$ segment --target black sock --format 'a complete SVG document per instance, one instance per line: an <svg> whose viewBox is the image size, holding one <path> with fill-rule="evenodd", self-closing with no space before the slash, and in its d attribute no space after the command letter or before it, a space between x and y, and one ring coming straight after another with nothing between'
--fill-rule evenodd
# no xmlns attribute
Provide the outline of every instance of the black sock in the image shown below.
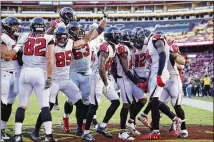
<svg viewBox="0 0 214 142"><path fill-rule="evenodd" d="M37 119L35 127L38 131L40 129L43 123L42 116L41 112L40 112ZM50 108L50 112L51 111L54 105L54 103L49 103L50 107L49 110Z"/></svg>
<svg viewBox="0 0 214 142"><path fill-rule="evenodd" d="M75 104L76 108L76 114L77 124L80 129L82 127L84 112L85 114L84 107L82 100L78 100Z"/></svg>
<svg viewBox="0 0 214 142"><path fill-rule="evenodd" d="M124 107L123 106L120 112L120 129L126 129L126 123L129 109L127 106L126 108Z"/></svg>
<svg viewBox="0 0 214 142"><path fill-rule="evenodd" d="M135 120L136 117L140 111L144 106L146 104L142 104L142 103L138 101L135 106L130 116L131 119L134 120Z"/></svg>
<svg viewBox="0 0 214 142"><path fill-rule="evenodd" d="M58 105L58 95L57 93L55 104Z"/></svg>
<svg viewBox="0 0 214 142"><path fill-rule="evenodd" d="M129 108L130 117L135 107L136 103L136 101L133 101L131 105L130 106L130 110ZM133 118L134 122L134 124L136 124L136 120L135 122L136 118Z"/></svg>
<svg viewBox="0 0 214 142"><path fill-rule="evenodd" d="M7 122L8 122L9 119L12 111L12 104L6 104L8 105L2 104L1 105L1 120Z"/></svg>
<svg viewBox="0 0 214 142"><path fill-rule="evenodd" d="M20 107L18 107L15 115L15 122L22 123L23 123L25 116L25 109Z"/></svg>
<svg viewBox="0 0 214 142"><path fill-rule="evenodd" d="M70 115L72 113L73 109L73 104L72 104L67 101L66 101L64 105L64 112L65 114L69 114Z"/></svg>
<svg viewBox="0 0 214 142"><path fill-rule="evenodd" d="M182 120L181 126L181 130L186 130L185 118L185 114L183 109L182 109L181 105L177 105L175 106L174 107L175 111L177 116Z"/></svg>
<svg viewBox="0 0 214 142"><path fill-rule="evenodd" d="M174 119L176 115L171 111L170 110L170 109L166 104L161 102L160 100L159 103L158 109L160 110L172 120Z"/></svg>
<svg viewBox="0 0 214 142"><path fill-rule="evenodd" d="M118 100L113 100L112 99L111 104L108 109L107 108L106 114L103 120L104 123L108 123L109 121L112 117L119 106L120 105L120 101Z"/></svg>
<svg viewBox="0 0 214 142"><path fill-rule="evenodd" d="M95 115L98 108L98 105L96 105L90 104L89 107L88 114L87 112L86 119L86 125L85 130L90 130L91 122L92 124L93 116Z"/></svg>
<svg viewBox="0 0 214 142"><path fill-rule="evenodd" d="M144 114L148 115L149 111L150 113L151 107L151 103L150 100L146 107L144 111L143 110Z"/></svg>
<svg viewBox="0 0 214 142"><path fill-rule="evenodd" d="M160 117L160 113L158 109L159 104L160 102L157 97L153 98L152 98L151 102L150 106L151 104L151 108L152 122L152 129L155 130L159 130L159 125Z"/></svg>
<svg viewBox="0 0 214 142"><path fill-rule="evenodd" d="M83 119L86 119L86 116L89 109L89 105L85 105L83 102L83 111L84 109L83 115Z"/></svg>

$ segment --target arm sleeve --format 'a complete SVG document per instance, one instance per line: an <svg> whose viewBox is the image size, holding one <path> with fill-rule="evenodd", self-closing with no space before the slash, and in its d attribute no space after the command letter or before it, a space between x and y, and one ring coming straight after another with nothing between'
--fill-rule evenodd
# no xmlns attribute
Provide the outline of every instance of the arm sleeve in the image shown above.
<svg viewBox="0 0 214 142"><path fill-rule="evenodd" d="M161 52L159 55L159 62L158 75L162 75L163 70L165 65L166 59L166 53L165 52Z"/></svg>

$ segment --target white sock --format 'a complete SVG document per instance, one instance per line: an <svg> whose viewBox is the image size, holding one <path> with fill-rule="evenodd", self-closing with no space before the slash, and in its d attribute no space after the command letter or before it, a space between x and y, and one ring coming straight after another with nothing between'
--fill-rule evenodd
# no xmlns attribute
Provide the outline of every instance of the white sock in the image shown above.
<svg viewBox="0 0 214 142"><path fill-rule="evenodd" d="M86 119L83 119L83 123L86 123Z"/></svg>
<svg viewBox="0 0 214 142"><path fill-rule="evenodd" d="M95 116L94 114L93 119L96 119L96 115Z"/></svg>
<svg viewBox="0 0 214 142"><path fill-rule="evenodd" d="M45 130L45 134L47 135L52 134L52 121L48 121L43 123Z"/></svg>
<svg viewBox="0 0 214 142"><path fill-rule="evenodd" d="M1 120L1 130L6 128L7 122Z"/></svg>
<svg viewBox="0 0 214 142"><path fill-rule="evenodd" d="M105 128L107 125L107 123L101 122L100 125L100 127Z"/></svg>
<svg viewBox="0 0 214 142"><path fill-rule="evenodd" d="M69 118L69 114L65 114L64 112L64 118Z"/></svg>
<svg viewBox="0 0 214 142"><path fill-rule="evenodd" d="M15 135L20 135L22 132L22 123L17 123L16 121L15 126Z"/></svg>
<svg viewBox="0 0 214 142"><path fill-rule="evenodd" d="M153 130L154 133L159 133L159 130Z"/></svg>
<svg viewBox="0 0 214 142"><path fill-rule="evenodd" d="M90 130L84 130L84 135L87 134L91 133L90 132Z"/></svg>

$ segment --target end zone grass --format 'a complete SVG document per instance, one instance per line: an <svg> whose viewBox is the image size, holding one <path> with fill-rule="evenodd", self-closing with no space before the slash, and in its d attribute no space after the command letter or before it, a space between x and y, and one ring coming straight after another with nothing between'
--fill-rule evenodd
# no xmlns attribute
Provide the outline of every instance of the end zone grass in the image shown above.
<svg viewBox="0 0 214 142"><path fill-rule="evenodd" d="M186 119L186 123L188 124L207 125L212 125L213 127L213 114L212 112L196 108L189 106L183 105L184 111L185 109ZM33 93L30 98L29 106L28 107L25 114L24 126L27 125L33 126L35 125L38 114L40 112L39 107L38 101L34 93ZM53 110L52 111L53 124L60 124L62 119L63 114L64 102L65 102L67 97L62 95L62 93L60 93L59 98L59 103L60 109L59 111ZM97 118L99 122L101 122L104 116L106 111L109 106L110 103L103 95L101 104L97 112ZM8 124L14 126L15 120L15 112L17 108L18 104L18 98L17 98L15 103L13 106L13 110L10 118ZM120 110L122 105L120 105L120 106L111 120L110 123L115 123L119 124L120 118ZM170 124L172 121L163 114L162 115L161 124ZM70 119L71 124L72 123L76 123L75 114L75 106ZM173 110L174 112L174 109L169 105L172 111Z"/></svg>

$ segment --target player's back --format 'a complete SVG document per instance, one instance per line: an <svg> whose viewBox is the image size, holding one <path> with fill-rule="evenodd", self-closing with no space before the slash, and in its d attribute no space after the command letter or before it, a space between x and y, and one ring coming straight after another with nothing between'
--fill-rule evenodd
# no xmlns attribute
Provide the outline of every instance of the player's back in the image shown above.
<svg viewBox="0 0 214 142"><path fill-rule="evenodd" d="M70 66L71 60L71 56L73 41L69 39L65 47L64 48L60 47L57 45L55 46L54 53L54 66L53 75L53 79L61 79L66 80L64 79L69 79Z"/></svg>
<svg viewBox="0 0 214 142"><path fill-rule="evenodd" d="M23 67L40 68L46 70L46 51L49 44L54 44L53 37L53 35L40 34L33 34L25 33L27 34L23 34L20 40L20 42L23 42L24 44L22 51L23 49L23 58L22 56L23 63Z"/></svg>
<svg viewBox="0 0 214 142"><path fill-rule="evenodd" d="M18 63L16 56L12 58L13 59L9 61L5 61L2 57L1 60L1 70L4 71L19 71L20 69L20 65ZM12 35L11 36L5 33L2 33L1 36L1 44L5 44L7 46L8 50L8 51L13 49L15 47L16 43L15 39L13 38L15 37L11 37Z"/></svg>

